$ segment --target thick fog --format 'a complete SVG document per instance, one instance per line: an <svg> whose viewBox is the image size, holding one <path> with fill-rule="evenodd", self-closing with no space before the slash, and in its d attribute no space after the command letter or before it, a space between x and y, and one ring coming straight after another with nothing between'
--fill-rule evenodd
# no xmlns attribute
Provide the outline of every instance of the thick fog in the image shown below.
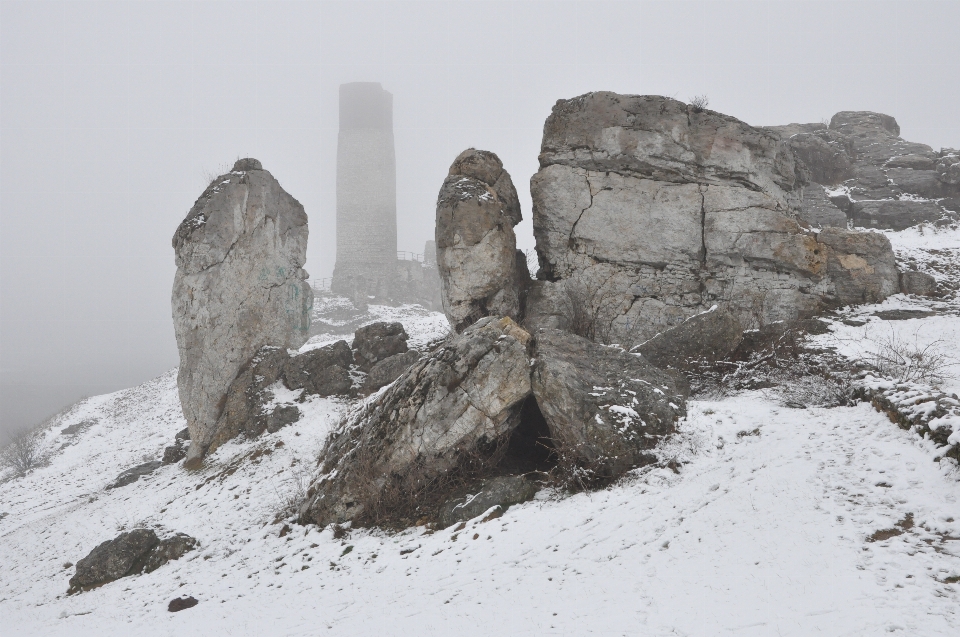
<svg viewBox="0 0 960 637"><path fill-rule="evenodd" d="M536 170L543 123L555 100L596 90L667 95L683 100L707 94L710 108L758 125L820 121L840 110L875 110L896 116L906 140L960 148L960 37L960 2L920 2L356 2L3 2L0 23L0 376L2 391L1 432L32 424L81 397L130 387L177 365L169 298L175 268L170 239L176 227L211 177L228 169L238 157L255 156L307 208L311 232L307 268L313 280L330 276L335 262L335 202L338 86L344 82L377 81L393 94L397 168L398 249L419 252L433 235L435 197L453 157L470 146L496 151L518 187L525 219L518 229L520 248L533 248L528 180Z"/></svg>

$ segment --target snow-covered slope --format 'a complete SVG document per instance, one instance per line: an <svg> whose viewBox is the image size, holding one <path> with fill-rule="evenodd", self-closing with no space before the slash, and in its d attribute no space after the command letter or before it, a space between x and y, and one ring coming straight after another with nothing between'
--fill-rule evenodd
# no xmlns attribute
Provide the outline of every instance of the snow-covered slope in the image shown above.
<svg viewBox="0 0 960 637"><path fill-rule="evenodd" d="M124 488L104 489L124 468L157 458L183 424L173 371L139 387L85 400L63 415L46 434L51 464L0 484L0 607L4 635L517 635L953 635L960 633L960 475L952 462L935 463L935 445L899 428L867 404L829 409L782 408L774 391L746 393L719 401L691 401L681 434L658 452L676 468L645 468L608 490L572 495L543 491L535 501L510 508L502 518L432 533L421 527L397 534L357 529L336 540L331 529L295 526L284 538L275 517L308 479L324 437L349 403L343 400L314 398L301 408L306 417L276 433L222 446L199 473L168 465ZM125 578L77 596L64 594L74 569L65 567L120 531L142 525L196 536L202 548L149 574ZM381 315L404 321L410 334L424 343L442 335L446 322L433 312L387 308ZM882 324L918 329L927 338L957 333L960 323L954 304L948 302L939 316ZM835 341L854 345L862 329L833 322ZM175 614L166 611L169 600L186 594L199 599L198 606ZM330 333L316 336L306 348L340 338ZM59 432L81 422L90 425L71 437ZM871 314L877 307L856 309L859 317Z"/></svg>

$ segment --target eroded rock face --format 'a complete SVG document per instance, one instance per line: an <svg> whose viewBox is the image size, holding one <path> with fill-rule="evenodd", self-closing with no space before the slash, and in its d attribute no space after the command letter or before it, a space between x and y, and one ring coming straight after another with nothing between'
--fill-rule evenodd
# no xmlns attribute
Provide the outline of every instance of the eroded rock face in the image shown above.
<svg viewBox="0 0 960 637"><path fill-rule="evenodd" d="M312 292L306 281L307 217L301 205L254 159L238 160L232 171L215 179L202 194L173 236L177 267L172 296L173 317L180 358L178 384L182 406L191 434L188 464L198 464L210 444L223 409L228 388L242 368L262 346L298 349L308 338Z"/></svg>
<svg viewBox="0 0 960 637"><path fill-rule="evenodd" d="M874 276L869 286L881 298L898 290L897 278L871 262L862 267L798 223L803 177L793 154L778 133L757 129L726 115L706 110L701 112L670 98L594 93L558 102L545 125L539 172L531 180L534 230L540 264L539 277L557 285L528 308L528 313L549 317L565 295L581 316L568 316L556 322L591 323L590 328L572 330L603 342L634 346L716 304L727 304L745 326L810 316L826 307L856 302L864 295L836 285L829 262L857 266L859 280Z"/></svg>
<svg viewBox="0 0 960 637"><path fill-rule="evenodd" d="M185 534L178 533L168 538L161 540L152 529L141 528L122 533L112 540L105 541L92 550L88 555L77 562L75 575L70 579L68 593L72 594L94 588L129 575L151 572L170 561L178 559L198 546L197 540Z"/></svg>
<svg viewBox="0 0 960 637"><path fill-rule="evenodd" d="M355 333L353 344L356 362L362 371L369 371L373 365L384 359L408 350L408 336L402 324L398 322L378 322L358 328Z"/></svg>
<svg viewBox="0 0 960 637"><path fill-rule="evenodd" d="M420 354L413 350L393 355L377 362L371 367L365 382L364 386L365 392L373 392L389 384L398 378L412 365L420 359Z"/></svg>
<svg viewBox="0 0 960 637"><path fill-rule="evenodd" d="M715 361L722 360L735 350L743 339L743 327L735 314L725 309L715 308L699 314L635 347L632 351L641 354L646 361L662 370L670 367L683 369L688 361Z"/></svg>
<svg viewBox="0 0 960 637"><path fill-rule="evenodd" d="M901 291L905 294L910 294L922 296L935 296L937 291L937 284L935 278L929 274L917 271L904 271L900 276Z"/></svg>
<svg viewBox="0 0 960 637"><path fill-rule="evenodd" d="M438 196L436 223L436 259L440 275L444 313L458 332L485 316L506 316L520 320L525 290L529 277L524 256L516 248L516 239L513 228L521 219L519 201L512 180L497 156L492 152L467 149L453 163Z"/></svg>
<svg viewBox="0 0 960 637"><path fill-rule="evenodd" d="M262 347L246 366L242 368L228 390L224 407L207 450L210 454L224 443L242 434L253 439L266 431L272 433L300 419L301 413L296 405L285 403L277 404L276 394L282 390L301 391L296 398L310 394L325 396L349 393L352 385L349 370L354 355L344 340L335 344L311 350L291 357L285 349L269 346Z"/></svg>
<svg viewBox="0 0 960 637"><path fill-rule="evenodd" d="M320 525L357 519L374 520L431 485L431 481L473 459L481 460L516 424L519 404L530 392L529 358L523 339L524 333L510 320L488 317L475 324L407 369L394 385L361 405L341 424L324 449L320 480L311 487L300 518Z"/></svg>
<svg viewBox="0 0 960 637"><path fill-rule="evenodd" d="M814 225L839 225L818 220L832 212L819 196L808 197L808 191L818 184L833 187L835 194L830 198L856 226L899 230L924 222L941 222L956 219L956 211L949 203L960 194L960 162L955 151L946 148L937 153L925 145L906 141L899 137L899 126L893 117L879 113L846 111L835 114L828 129L821 124L792 125L767 128L781 134L805 168L812 183L805 190L802 216Z"/></svg>
<svg viewBox="0 0 960 637"><path fill-rule="evenodd" d="M633 468L656 460L649 452L664 437L673 434L678 417L685 415L685 401L669 374L648 363L640 356L556 330L543 329L537 333L534 348L535 364L532 376L532 392L548 424L553 442L560 456L589 472L592 479L614 478Z"/></svg>

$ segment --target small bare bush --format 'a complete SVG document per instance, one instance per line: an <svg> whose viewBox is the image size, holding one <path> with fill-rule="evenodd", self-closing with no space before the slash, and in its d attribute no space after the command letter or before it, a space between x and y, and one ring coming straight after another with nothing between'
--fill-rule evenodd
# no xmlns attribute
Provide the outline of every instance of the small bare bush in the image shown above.
<svg viewBox="0 0 960 637"><path fill-rule="evenodd" d="M924 345L920 343L919 334L915 332L912 339L904 337L891 327L889 332L881 336L867 336L868 347L867 354L868 362L882 375L901 382L916 382L937 386L953 376L949 369L957 364L953 357L945 353L944 348L947 344L941 338Z"/></svg>
<svg viewBox="0 0 960 637"><path fill-rule="evenodd" d="M780 403L787 407L794 408L850 406L856 402L854 388L847 378L839 377L823 376L814 374L791 378L776 388L776 393Z"/></svg>
<svg viewBox="0 0 960 637"><path fill-rule="evenodd" d="M690 98L690 104L693 108L694 112L700 113L704 111L707 107L709 103L708 95L698 95Z"/></svg>
<svg viewBox="0 0 960 637"><path fill-rule="evenodd" d="M308 471L296 466L290 469L282 490L274 486L276 500L274 510L274 521L278 522L297 515L299 508L306 498L306 491L309 486L311 477Z"/></svg>
<svg viewBox="0 0 960 637"><path fill-rule="evenodd" d="M15 434L0 455L0 461L4 466L13 469L17 477L23 477L32 469L42 465L45 459L42 432L36 429L22 430Z"/></svg>

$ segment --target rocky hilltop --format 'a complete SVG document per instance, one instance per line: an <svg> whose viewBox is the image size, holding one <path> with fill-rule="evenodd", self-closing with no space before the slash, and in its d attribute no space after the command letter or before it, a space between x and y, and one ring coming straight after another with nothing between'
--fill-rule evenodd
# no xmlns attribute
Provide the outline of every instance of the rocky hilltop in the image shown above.
<svg viewBox="0 0 960 637"><path fill-rule="evenodd" d="M960 152L947 148L935 151L929 146L904 140L900 137L900 127L893 116L865 111L843 111L834 115L829 123L793 124L766 128L785 139L800 161L809 182L803 189L801 217L815 225L846 227L848 220L857 226L901 230L922 222L945 223L955 220L960 212Z"/></svg>
<svg viewBox="0 0 960 637"><path fill-rule="evenodd" d="M779 134L750 126L734 118L667 98L599 92L557 102L545 124L539 171L531 179L534 230L540 267L526 310L530 327L549 326L581 332L603 342L636 345L716 304L728 305L745 327L811 316L828 307L878 301L900 290L891 244L882 236L834 228L813 232L800 216L805 178L805 169Z"/></svg>

